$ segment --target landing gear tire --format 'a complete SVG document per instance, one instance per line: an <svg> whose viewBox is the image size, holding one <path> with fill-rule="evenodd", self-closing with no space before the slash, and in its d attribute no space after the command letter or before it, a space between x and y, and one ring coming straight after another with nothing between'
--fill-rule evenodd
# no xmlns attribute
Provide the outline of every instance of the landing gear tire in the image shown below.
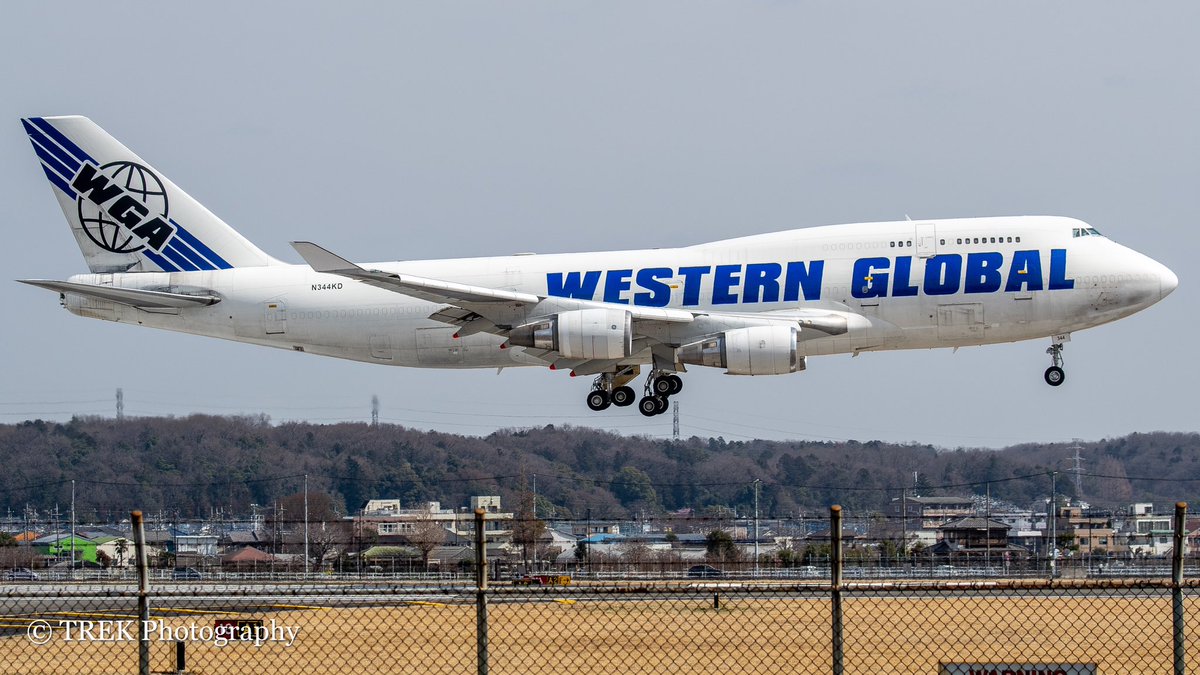
<svg viewBox="0 0 1200 675"><path fill-rule="evenodd" d="M659 397L649 396L645 396L639 401L638 406L639 412L646 417L651 417L659 414Z"/></svg>
<svg viewBox="0 0 1200 675"><path fill-rule="evenodd" d="M656 414L662 414L666 412L669 408L669 402L667 396L657 396L653 398L655 398L657 403L657 410Z"/></svg>
<svg viewBox="0 0 1200 675"><path fill-rule="evenodd" d="M611 402L609 395L604 391L600 390L596 390L589 393L587 397L587 404L590 409L598 412L608 408Z"/></svg>
<svg viewBox="0 0 1200 675"><path fill-rule="evenodd" d="M675 376L671 375L656 377L652 384L652 390L656 395L665 397L675 393L676 388L671 378L679 379ZM682 381L680 380L680 390L682 387Z"/></svg>
<svg viewBox="0 0 1200 675"><path fill-rule="evenodd" d="M671 383L672 389L669 395L673 396L681 392L683 385L683 381L679 376L673 374L666 377Z"/></svg>
<svg viewBox="0 0 1200 675"><path fill-rule="evenodd" d="M1045 352L1050 355L1052 364L1044 373L1044 380L1048 385L1056 387L1060 386L1065 380L1065 374L1062 367L1064 362L1062 356L1064 346L1059 337L1055 337L1051 345Z"/></svg>
<svg viewBox="0 0 1200 675"><path fill-rule="evenodd" d="M1048 385L1056 387L1061 385L1065 380L1065 372L1061 367L1055 366L1051 366L1045 371L1044 376L1045 381Z"/></svg>
<svg viewBox="0 0 1200 675"><path fill-rule="evenodd" d="M635 392L631 387L625 386L615 388L611 395L611 402L618 407L625 407L633 404L637 398Z"/></svg>

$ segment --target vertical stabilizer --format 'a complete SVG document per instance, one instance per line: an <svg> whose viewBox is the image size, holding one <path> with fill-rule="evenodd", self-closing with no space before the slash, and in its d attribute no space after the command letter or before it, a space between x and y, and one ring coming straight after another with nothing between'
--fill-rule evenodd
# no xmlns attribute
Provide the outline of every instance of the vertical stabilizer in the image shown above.
<svg viewBox="0 0 1200 675"><path fill-rule="evenodd" d="M89 119L79 116L22 118L22 123L92 273L152 271L199 271L282 264L266 254Z"/></svg>

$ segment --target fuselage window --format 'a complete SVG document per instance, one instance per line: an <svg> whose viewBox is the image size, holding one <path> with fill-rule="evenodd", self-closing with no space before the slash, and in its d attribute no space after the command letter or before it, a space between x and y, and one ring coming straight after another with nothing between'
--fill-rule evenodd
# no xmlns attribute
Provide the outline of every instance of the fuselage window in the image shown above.
<svg viewBox="0 0 1200 675"><path fill-rule="evenodd" d="M979 238L974 238L974 242L972 242L976 244L980 243Z"/></svg>
<svg viewBox="0 0 1200 675"><path fill-rule="evenodd" d="M1013 242L1013 237L1009 236L1007 239L1008 244Z"/></svg>
<svg viewBox="0 0 1200 675"><path fill-rule="evenodd" d="M946 240L945 239L941 239L940 241L940 245L944 245L946 244Z"/></svg>
<svg viewBox="0 0 1200 675"><path fill-rule="evenodd" d="M1018 243L1022 242L1020 236L1016 236L1018 237L1015 237L1015 241Z"/></svg>
<svg viewBox="0 0 1200 675"><path fill-rule="evenodd" d="M909 247L913 246L912 245L912 242L913 241L909 240L906 245Z"/></svg>
<svg viewBox="0 0 1200 675"><path fill-rule="evenodd" d="M893 240L891 243L890 241L890 246L893 248L895 248L896 244Z"/></svg>
<svg viewBox="0 0 1200 675"><path fill-rule="evenodd" d="M961 245L963 242L962 238L958 238L957 240L957 244Z"/></svg>

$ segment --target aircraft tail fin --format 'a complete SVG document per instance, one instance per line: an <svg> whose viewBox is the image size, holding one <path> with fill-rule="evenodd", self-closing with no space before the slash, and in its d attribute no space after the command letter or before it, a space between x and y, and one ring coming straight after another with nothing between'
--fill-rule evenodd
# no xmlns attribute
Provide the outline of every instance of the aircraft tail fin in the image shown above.
<svg viewBox="0 0 1200 675"><path fill-rule="evenodd" d="M155 271L199 271L283 264L265 253L89 119L79 116L22 118L22 123L92 273Z"/></svg>

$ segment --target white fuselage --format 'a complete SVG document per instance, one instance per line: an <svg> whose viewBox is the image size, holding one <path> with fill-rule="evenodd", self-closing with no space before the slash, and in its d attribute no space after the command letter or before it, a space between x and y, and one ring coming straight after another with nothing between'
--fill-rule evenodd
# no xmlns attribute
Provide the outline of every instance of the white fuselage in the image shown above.
<svg viewBox="0 0 1200 675"><path fill-rule="evenodd" d="M949 347L1016 341L1068 333L1106 323L1149 307L1174 289L1177 280L1167 267L1095 233L1080 221L1057 217L1004 217L826 226L739 238L681 248L363 264L373 269L543 295L566 295L594 301L730 313L766 314L801 308L824 308L863 316L861 328L799 342L803 356L857 351ZM518 348L503 348L505 337L482 332L456 339L456 327L428 318L443 306L311 269L308 265L273 265L213 271L76 275L72 281L132 288L208 289L222 299L209 307L150 311L67 293L63 303L76 314L367 362L414 367L465 368L546 365Z"/></svg>

